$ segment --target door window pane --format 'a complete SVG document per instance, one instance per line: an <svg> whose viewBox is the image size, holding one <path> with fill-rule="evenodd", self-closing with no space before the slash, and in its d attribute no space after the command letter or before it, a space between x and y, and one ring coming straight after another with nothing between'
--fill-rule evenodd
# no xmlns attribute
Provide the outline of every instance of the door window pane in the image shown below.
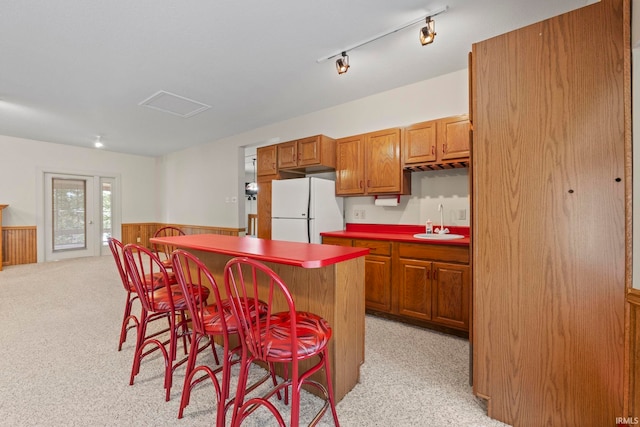
<svg viewBox="0 0 640 427"><path fill-rule="evenodd" d="M52 183L52 199L53 203L52 207L53 229L53 251L60 251L86 248L86 181L78 179L69 179L53 178Z"/></svg>
<svg viewBox="0 0 640 427"><path fill-rule="evenodd" d="M102 206L101 210L102 214L102 245L107 247L108 243L108 238L112 236L112 196L113 198L112 189L112 182L101 182L101 200Z"/></svg>

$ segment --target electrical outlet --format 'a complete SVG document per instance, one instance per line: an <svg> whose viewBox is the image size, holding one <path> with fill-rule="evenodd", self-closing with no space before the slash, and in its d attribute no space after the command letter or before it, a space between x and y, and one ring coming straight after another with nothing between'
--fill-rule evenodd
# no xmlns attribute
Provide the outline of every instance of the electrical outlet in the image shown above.
<svg viewBox="0 0 640 427"><path fill-rule="evenodd" d="M141 242L141 238L139 237L137 237L136 242L139 243Z"/></svg>
<svg viewBox="0 0 640 427"><path fill-rule="evenodd" d="M353 212L353 218L356 219L361 219L359 220L365 219L365 210L363 209L355 209Z"/></svg>
<svg viewBox="0 0 640 427"><path fill-rule="evenodd" d="M235 197L231 197L231 202L233 203L237 203L237 197L233 196Z"/></svg>
<svg viewBox="0 0 640 427"><path fill-rule="evenodd" d="M458 220L466 220L466 209L460 209L458 212Z"/></svg>

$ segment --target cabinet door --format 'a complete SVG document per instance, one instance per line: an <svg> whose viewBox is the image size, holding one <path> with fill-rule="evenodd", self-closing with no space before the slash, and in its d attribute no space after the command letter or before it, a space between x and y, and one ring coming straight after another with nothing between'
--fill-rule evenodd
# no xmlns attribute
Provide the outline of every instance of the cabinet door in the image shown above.
<svg viewBox="0 0 640 427"><path fill-rule="evenodd" d="M399 273L400 279L398 283L397 293L398 297L398 314L404 316L424 320L432 320L432 262L428 261L405 259L399 259Z"/></svg>
<svg viewBox="0 0 640 427"><path fill-rule="evenodd" d="M371 255L365 256L365 308L385 312L391 312L391 258L387 256Z"/></svg>
<svg viewBox="0 0 640 427"><path fill-rule="evenodd" d="M453 264L433 262L433 281L432 320L435 322L460 329L468 330L469 324L470 286L469 267Z"/></svg>
<svg viewBox="0 0 640 427"><path fill-rule="evenodd" d="M257 160L257 176L273 175L277 174L277 149L275 144L270 146L256 148Z"/></svg>
<svg viewBox="0 0 640 427"><path fill-rule="evenodd" d="M321 145L320 137L314 136L315 137L310 137L299 140L297 144L298 158L298 166L308 166L313 165L320 164L320 143Z"/></svg>
<svg viewBox="0 0 640 427"><path fill-rule="evenodd" d="M446 118L440 120L440 135L441 139L440 154L442 160L446 160L470 157L470 123L467 115L463 115Z"/></svg>
<svg viewBox="0 0 640 427"><path fill-rule="evenodd" d="M385 193L400 193L402 190L402 171L400 153L400 129L390 129L366 134L365 147L365 161L366 183L365 182L366 193L376 194Z"/></svg>
<svg viewBox="0 0 640 427"><path fill-rule="evenodd" d="M293 167L298 166L298 160L297 141L291 141L275 145L277 148L277 157L278 169Z"/></svg>
<svg viewBox="0 0 640 427"><path fill-rule="evenodd" d="M258 223L258 238L271 239L271 204L272 184L270 180L258 181L257 205Z"/></svg>
<svg viewBox="0 0 640 427"><path fill-rule="evenodd" d="M410 164L431 162L436 160L437 130L438 121L430 121L419 123L406 128L404 132L403 143L403 160L404 164Z"/></svg>
<svg viewBox="0 0 640 427"><path fill-rule="evenodd" d="M358 136L350 137L337 140L336 147L337 151L336 180L336 195L351 195L364 194L364 161L362 156L364 139L363 134Z"/></svg>

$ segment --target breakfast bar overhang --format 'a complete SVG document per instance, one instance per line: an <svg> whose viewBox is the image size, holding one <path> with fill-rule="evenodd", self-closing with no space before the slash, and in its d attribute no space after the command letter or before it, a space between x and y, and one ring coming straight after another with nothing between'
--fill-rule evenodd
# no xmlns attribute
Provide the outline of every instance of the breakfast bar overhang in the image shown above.
<svg viewBox="0 0 640 427"><path fill-rule="evenodd" d="M224 294L224 266L232 257L245 256L261 261L274 270L285 282L294 298L296 310L313 312L328 321L333 331L329 347L331 373L336 401L340 401L359 381L360 365L364 362L365 280L364 256L368 254L369 249L327 245L299 243L253 238L208 234L152 238L151 243L169 245L187 250L193 253L205 263L214 276L218 285ZM313 378L324 384L321 373L316 373Z"/></svg>

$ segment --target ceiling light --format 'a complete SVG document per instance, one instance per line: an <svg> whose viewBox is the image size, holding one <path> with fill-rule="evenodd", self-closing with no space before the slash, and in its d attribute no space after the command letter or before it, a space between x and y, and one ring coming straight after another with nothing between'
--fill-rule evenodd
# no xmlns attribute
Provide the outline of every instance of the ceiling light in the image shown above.
<svg viewBox="0 0 640 427"><path fill-rule="evenodd" d="M101 148L105 145L101 142L101 137L102 136L98 135L95 140L94 145L97 148Z"/></svg>
<svg viewBox="0 0 640 427"><path fill-rule="evenodd" d="M349 67L349 57L344 50L342 53L342 57L337 59L336 62L336 67L338 74L343 74L347 72Z"/></svg>
<svg viewBox="0 0 640 427"><path fill-rule="evenodd" d="M420 42L423 46L430 44L434 41L436 33L435 30L435 21L431 19L431 15L426 18L426 26L421 29L419 36Z"/></svg>

